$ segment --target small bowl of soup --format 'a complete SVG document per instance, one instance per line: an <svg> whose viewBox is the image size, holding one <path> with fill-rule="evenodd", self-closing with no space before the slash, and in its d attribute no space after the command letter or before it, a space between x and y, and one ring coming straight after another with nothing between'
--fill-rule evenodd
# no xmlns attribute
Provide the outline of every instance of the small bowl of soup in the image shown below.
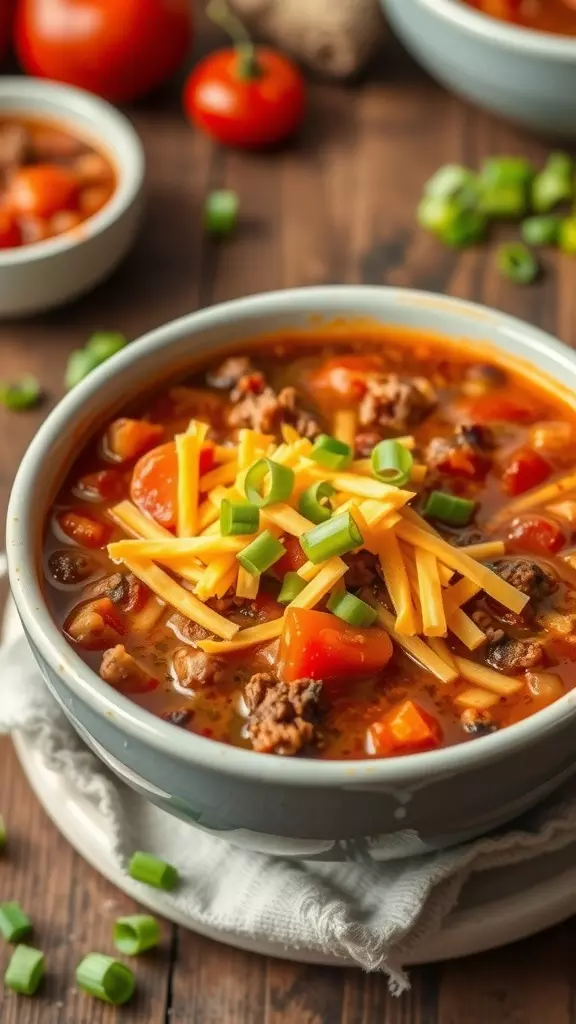
<svg viewBox="0 0 576 1024"><path fill-rule="evenodd" d="M132 244L141 211L145 159L139 139L129 122L111 106L85 92L67 86L32 79L3 77L0 81L0 316L18 316L36 313L67 302L93 287L113 270Z"/></svg>
<svg viewBox="0 0 576 1024"><path fill-rule="evenodd" d="M67 396L42 426L20 466L9 506L7 541L12 591L29 640L50 688L74 726L110 768L145 796L192 823L264 852L337 857L356 847L381 858L448 845L498 826L529 807L573 772L576 712L576 354L541 332L498 312L444 297L387 288L335 287L272 293L217 306L162 327L114 357Z"/></svg>
<svg viewBox="0 0 576 1024"><path fill-rule="evenodd" d="M481 106L546 135L576 137L576 4L571 0L381 0L391 24L406 46L431 74L449 88Z"/></svg>

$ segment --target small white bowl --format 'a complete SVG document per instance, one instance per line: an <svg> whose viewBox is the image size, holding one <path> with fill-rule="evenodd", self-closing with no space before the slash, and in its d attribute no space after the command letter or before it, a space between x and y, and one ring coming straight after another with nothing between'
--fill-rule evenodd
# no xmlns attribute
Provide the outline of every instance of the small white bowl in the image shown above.
<svg viewBox="0 0 576 1024"><path fill-rule="evenodd" d="M92 288L109 274L126 254L134 239L142 208L145 161L143 149L137 134L127 119L109 104L84 91L39 79L19 77L2 77L0 81L0 118L12 114L54 122L92 145L111 160L117 174L117 187L110 201L96 214L84 222L78 232L73 231L48 240L12 249L0 250L0 318L29 315L62 305Z"/></svg>

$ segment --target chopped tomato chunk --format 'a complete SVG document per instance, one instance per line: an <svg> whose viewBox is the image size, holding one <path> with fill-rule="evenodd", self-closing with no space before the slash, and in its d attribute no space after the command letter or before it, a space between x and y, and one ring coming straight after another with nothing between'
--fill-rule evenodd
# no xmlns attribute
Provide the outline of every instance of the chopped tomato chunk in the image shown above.
<svg viewBox="0 0 576 1024"><path fill-rule="evenodd" d="M124 476L121 471L114 469L106 469L86 474L79 479L78 489L89 498L105 501L117 501L125 496L127 488Z"/></svg>
<svg viewBox="0 0 576 1024"><path fill-rule="evenodd" d="M381 670L388 662L392 654L392 643L387 633L376 626L365 629L351 626L329 613L303 609L288 609L286 616L280 651L280 669L283 680L289 682L303 678L330 680L367 676Z"/></svg>
<svg viewBox="0 0 576 1024"><path fill-rule="evenodd" d="M359 400L365 395L367 388L367 381L370 375L381 370L382 366L381 360L375 356L348 355L331 358L325 361L322 366L311 374L308 382L311 391L329 400L336 397L347 402L355 402Z"/></svg>
<svg viewBox="0 0 576 1024"><path fill-rule="evenodd" d="M510 525L507 540L507 550L514 552L526 552L548 556L556 553L564 546L565 538L562 528L556 522L539 515L526 515L515 518Z"/></svg>
<svg viewBox="0 0 576 1024"><path fill-rule="evenodd" d="M105 546L109 541L112 531L110 526L96 519L92 518L83 511L68 510L58 514L57 522L64 533L79 544L91 548L100 548Z"/></svg>
<svg viewBox="0 0 576 1024"><path fill-rule="evenodd" d="M175 529L177 521L177 495L178 463L175 443L172 441L153 449L139 459L134 469L131 486L131 498L138 507L168 529Z"/></svg>
<svg viewBox="0 0 576 1024"><path fill-rule="evenodd" d="M534 405L515 397L509 392L500 391L496 393L483 395L467 403L463 407L464 416L471 422L481 424L495 422L528 423L537 418L537 412Z"/></svg>
<svg viewBox="0 0 576 1024"><path fill-rule="evenodd" d="M528 447L523 447L512 453L502 475L502 485L504 490L512 496L517 496L545 481L550 476L552 469L550 465L540 454Z"/></svg>
<svg viewBox="0 0 576 1024"><path fill-rule="evenodd" d="M118 642L118 638L125 632L123 619L111 600L106 597L94 601L90 601L75 608L70 614L64 626L64 630L70 638L83 647L89 650L103 650Z"/></svg>
<svg viewBox="0 0 576 1024"><path fill-rule="evenodd" d="M289 572L296 572L307 562L307 558L301 546L298 538L293 536L286 536L283 540L283 544L287 551L277 562L274 567L276 575L281 579Z"/></svg>
<svg viewBox="0 0 576 1024"><path fill-rule="evenodd" d="M141 420L137 420L125 418L120 418L112 423L108 429L106 437L107 450L119 461L124 462L138 457L158 443L164 435L164 427L160 425Z"/></svg>
<svg viewBox="0 0 576 1024"><path fill-rule="evenodd" d="M439 746L442 740L442 731L438 721L415 701L408 699L390 710L383 718L370 726L368 733L376 755L383 756L405 752L416 752L434 749Z"/></svg>

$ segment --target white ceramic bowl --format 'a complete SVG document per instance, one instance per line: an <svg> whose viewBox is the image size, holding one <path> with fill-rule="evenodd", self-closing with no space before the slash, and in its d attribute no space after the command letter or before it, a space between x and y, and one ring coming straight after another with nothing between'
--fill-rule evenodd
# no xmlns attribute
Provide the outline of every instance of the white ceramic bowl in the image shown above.
<svg viewBox="0 0 576 1024"><path fill-rule="evenodd" d="M142 206L145 160L140 140L128 120L112 106L85 91L39 79L18 77L1 77L0 82L0 117L15 114L55 121L64 128L84 139L111 160L117 175L117 187L111 200L95 215L83 223L80 237L73 232L46 241L0 251L0 317L25 316L62 305L92 288L109 274L126 254L134 238Z"/></svg>

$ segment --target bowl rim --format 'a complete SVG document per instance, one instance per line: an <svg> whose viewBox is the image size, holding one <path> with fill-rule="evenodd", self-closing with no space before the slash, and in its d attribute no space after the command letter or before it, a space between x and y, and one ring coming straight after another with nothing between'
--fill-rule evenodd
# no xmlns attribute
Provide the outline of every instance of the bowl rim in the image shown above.
<svg viewBox="0 0 576 1024"><path fill-rule="evenodd" d="M137 133L126 116L108 102L85 90L50 80L3 75L0 79L0 116L11 114L10 101L19 104L12 109L14 113L27 114L58 123L59 119L72 133L76 127L80 137L93 138L95 147L112 156L117 178L116 188L109 201L96 213L81 223L87 227L78 238L73 230L50 239L0 251L0 272L4 269L38 263L81 246L107 231L135 202L144 184L146 162L143 146ZM107 132L111 127L118 136L122 152L108 137ZM95 123L89 130L82 118L83 113ZM43 102L48 100L56 109L48 111L43 108Z"/></svg>
<svg viewBox="0 0 576 1024"><path fill-rule="evenodd" d="M570 691L552 705L503 730L470 742L398 758L331 761L266 756L180 730L113 690L73 651L51 616L37 571L37 538L27 536L26 522L33 513L34 478L54 440L81 418L85 401L103 391L110 375L129 370L136 363L206 329L233 324L236 317L256 315L328 313L338 316L361 316L370 302L381 299L384 324L386 308L420 306L459 315L522 339L533 350L545 354L554 351L557 362L576 372L576 353L546 333L514 317L476 303L423 291L383 286L329 285L275 291L227 301L190 314L151 330L93 372L62 399L40 427L21 461L10 496L6 528L6 546L11 592L29 640L54 673L62 678L73 695L120 732L162 753L167 750L182 762L260 783L339 788L393 786L468 770L533 745L568 718L576 717L575 691Z"/></svg>
<svg viewBox="0 0 576 1024"><path fill-rule="evenodd" d="M433 14L450 22L455 26L473 35L480 35L490 43L496 43L512 50L538 54L546 57L559 58L571 61L576 60L576 37L542 32L529 28L508 23L480 11L476 11L460 0L414 0Z"/></svg>

